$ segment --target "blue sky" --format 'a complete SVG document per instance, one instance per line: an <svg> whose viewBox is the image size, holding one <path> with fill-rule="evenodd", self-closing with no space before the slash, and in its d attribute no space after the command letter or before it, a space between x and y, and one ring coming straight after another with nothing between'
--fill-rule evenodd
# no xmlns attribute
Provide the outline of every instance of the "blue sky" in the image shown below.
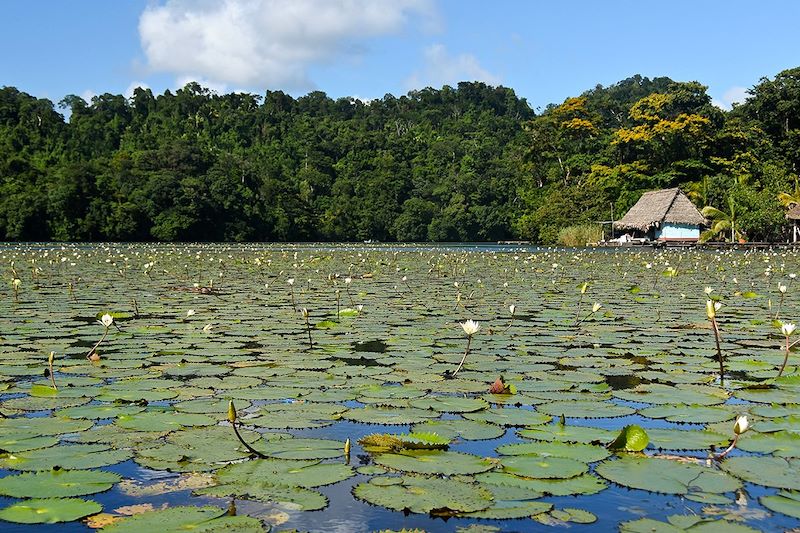
<svg viewBox="0 0 800 533"><path fill-rule="evenodd" d="M511 87L535 108L563 101L599 84L608 85L635 74L670 77L682 81L695 80L709 86L709 94L723 108L744 97L744 90L784 69L800 66L800 45L795 32L800 19L800 1L687 0L654 1L612 0L537 1L529 0L160 0L4 0L0 5L0 86L7 85L57 102L66 95L128 94L139 84L159 93L194 80L221 92L283 90L297 96L319 89L333 97L354 96L364 99L403 94L413 89L474 80Z"/></svg>

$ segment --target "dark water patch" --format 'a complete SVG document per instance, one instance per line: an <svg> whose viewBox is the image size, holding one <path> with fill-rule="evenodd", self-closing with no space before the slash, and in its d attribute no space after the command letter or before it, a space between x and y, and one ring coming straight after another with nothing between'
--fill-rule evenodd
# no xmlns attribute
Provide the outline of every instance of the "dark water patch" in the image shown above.
<svg viewBox="0 0 800 533"><path fill-rule="evenodd" d="M613 376L605 376L605 380L612 390L625 390L634 388L643 382L643 380L637 376L633 375L617 375Z"/></svg>

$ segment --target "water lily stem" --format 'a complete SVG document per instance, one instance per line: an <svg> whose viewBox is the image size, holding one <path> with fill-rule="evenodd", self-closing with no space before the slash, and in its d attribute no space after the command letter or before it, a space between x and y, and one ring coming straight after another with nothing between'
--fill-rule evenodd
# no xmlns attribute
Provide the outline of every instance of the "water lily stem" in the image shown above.
<svg viewBox="0 0 800 533"><path fill-rule="evenodd" d="M91 359L91 357L95 354L96 350L100 344L104 341L108 333L109 329L108 327L105 327L105 330L102 336L98 341L87 354L87 359Z"/></svg>
<svg viewBox="0 0 800 533"><path fill-rule="evenodd" d="M789 335L785 336L786 341L785 348L785 354L783 362L777 377L781 377L781 376L784 371L787 364L791 346L789 340Z"/></svg>
<svg viewBox="0 0 800 533"><path fill-rule="evenodd" d="M308 336L309 344L309 349L313 349L313 344L311 332L311 329L309 321L309 318L306 314L305 318L305 322Z"/></svg>
<svg viewBox="0 0 800 533"><path fill-rule="evenodd" d="M729 453L734 449L738 441L739 435L737 434L736 433L729 447L721 453L713 457L715 461L719 461L721 460Z"/></svg>
<svg viewBox="0 0 800 533"><path fill-rule="evenodd" d="M236 422L234 422L231 424L234 430L235 434L237 438L241 443L251 454L255 455L260 458L265 459L269 457L251 447L242 437L239 432L237 426Z"/></svg>
<svg viewBox="0 0 800 533"><path fill-rule="evenodd" d="M48 359L48 363L49 375L51 383L53 389L57 391L58 390L55 382L54 375L53 365L55 352L51 351Z"/></svg>
<svg viewBox="0 0 800 533"><path fill-rule="evenodd" d="M464 354L458 366L454 372L452 373L451 377L455 377L455 375L459 372L463 365L469 353L470 349L472 336L471 335L467 337L468 341L466 349Z"/></svg>
<svg viewBox="0 0 800 533"><path fill-rule="evenodd" d="M720 385L724 384L724 367L723 358L720 345L720 335L718 325L716 319L712 317L711 321L712 327L714 334L716 349L720 368Z"/></svg>

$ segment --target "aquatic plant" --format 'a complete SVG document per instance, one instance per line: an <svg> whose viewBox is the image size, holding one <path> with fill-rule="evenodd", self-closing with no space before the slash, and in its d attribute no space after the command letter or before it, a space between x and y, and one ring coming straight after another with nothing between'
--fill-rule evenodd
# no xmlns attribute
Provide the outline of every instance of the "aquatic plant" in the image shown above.
<svg viewBox="0 0 800 533"><path fill-rule="evenodd" d="M98 323L104 326L104 331L102 336L86 355L87 359L94 361L99 360L99 356L97 353L97 349L107 336L109 329L114 323L114 319L112 315L108 313L104 313L101 317Z"/></svg>
<svg viewBox="0 0 800 533"><path fill-rule="evenodd" d="M470 319L465 322L460 324L468 340L465 352L457 368L449 377L455 377L462 367L470 351L471 344L473 335L479 331L480 327L479 323L471 319Z"/></svg>
<svg viewBox="0 0 800 533"><path fill-rule="evenodd" d="M792 345L790 343L790 337L794 332L796 328L796 324L792 323L781 323L781 331L785 338L784 359L779 371L778 376L779 378L783 373L787 364L790 351Z"/></svg>
<svg viewBox="0 0 800 533"><path fill-rule="evenodd" d="M713 457L717 461L721 460L731 452L735 447L741 434L745 433L750 427L748 419L744 414L737 417L733 428L734 436L728 448L721 453Z"/></svg>
<svg viewBox="0 0 800 533"><path fill-rule="evenodd" d="M706 313L711 325L714 336L720 372L720 383L722 386L724 379L724 363L720 345L721 339L719 328L716 318L716 313L722 306L721 302L720 302L709 299L706 302ZM711 294L708 289L705 294Z"/></svg>

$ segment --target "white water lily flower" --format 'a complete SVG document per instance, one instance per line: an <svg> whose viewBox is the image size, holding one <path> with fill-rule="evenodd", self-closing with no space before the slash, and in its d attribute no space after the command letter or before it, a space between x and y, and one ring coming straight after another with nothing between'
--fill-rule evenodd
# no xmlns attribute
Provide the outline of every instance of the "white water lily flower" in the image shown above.
<svg viewBox="0 0 800 533"><path fill-rule="evenodd" d="M794 332L796 328L796 324L792 323L782 323L781 326L781 330L784 335L788 337L789 336Z"/></svg>
<svg viewBox="0 0 800 533"><path fill-rule="evenodd" d="M189 309L191 310L187 310L186 314L187 318L192 316L196 314L196 311L193 309Z"/></svg>
<svg viewBox="0 0 800 533"><path fill-rule="evenodd" d="M287 282L291 287L294 284L295 280L294 278L289 278L287 281Z"/></svg>
<svg viewBox="0 0 800 533"><path fill-rule="evenodd" d="M720 302L715 302L709 299L706 303L706 308L707 316L710 320L715 318L716 312L721 306Z"/></svg>
<svg viewBox="0 0 800 533"><path fill-rule="evenodd" d="M708 287L705 287L704 291L706 295L710 295L713 290L713 288L706 286Z"/></svg>
<svg viewBox="0 0 800 533"><path fill-rule="evenodd" d="M747 431L749 427L749 423L746 415L742 415L736 418L733 430L736 435L739 435Z"/></svg>
<svg viewBox="0 0 800 533"><path fill-rule="evenodd" d="M201 329L205 332L209 332L213 327L214 326L210 323L208 324L207 324Z"/></svg>
<svg viewBox="0 0 800 533"><path fill-rule="evenodd" d="M516 306L513 304L509 306L509 310L511 315L513 316L514 315L516 310Z"/></svg>
<svg viewBox="0 0 800 533"><path fill-rule="evenodd" d="M600 310L602 306L603 305L598 302L595 302L592 307L592 313L595 313Z"/></svg>
<svg viewBox="0 0 800 533"><path fill-rule="evenodd" d="M782 294L785 294L787 290L787 286L783 284L779 284L778 286L779 290Z"/></svg>
<svg viewBox="0 0 800 533"><path fill-rule="evenodd" d="M309 312L307 308L303 308L299 311L301 311L301 316L302 314L303 318L308 318L309 316Z"/></svg>
<svg viewBox="0 0 800 533"><path fill-rule="evenodd" d="M478 332L480 328L479 323L471 319L470 319L465 322L460 324L462 328L467 336L471 336Z"/></svg>
<svg viewBox="0 0 800 533"><path fill-rule="evenodd" d="M100 322L104 327L108 328L113 324L114 320L114 319L111 314L105 313L107 314L102 315Z"/></svg>
<svg viewBox="0 0 800 533"><path fill-rule="evenodd" d="M347 276L344 280L345 284L347 285L351 284L352 280L352 278L348 277Z"/></svg>

